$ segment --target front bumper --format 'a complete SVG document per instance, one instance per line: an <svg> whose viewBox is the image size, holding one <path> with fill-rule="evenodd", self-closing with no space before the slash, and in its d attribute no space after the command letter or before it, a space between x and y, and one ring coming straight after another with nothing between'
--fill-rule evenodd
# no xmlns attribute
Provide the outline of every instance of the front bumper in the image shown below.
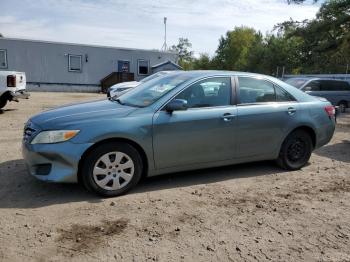
<svg viewBox="0 0 350 262"><path fill-rule="evenodd" d="M75 183L78 181L78 167L82 154L93 144L75 144L68 141L54 144L31 144L24 141L22 143L22 152L28 172L33 176L40 180L52 182Z"/></svg>

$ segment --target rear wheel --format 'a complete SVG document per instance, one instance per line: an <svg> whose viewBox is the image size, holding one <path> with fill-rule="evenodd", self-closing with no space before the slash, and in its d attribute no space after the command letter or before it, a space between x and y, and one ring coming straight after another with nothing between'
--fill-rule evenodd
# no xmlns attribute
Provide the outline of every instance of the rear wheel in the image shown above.
<svg viewBox="0 0 350 262"><path fill-rule="evenodd" d="M90 191L92 191L100 195L109 197L121 195L125 193L138 183L141 177L143 165L142 160L137 150L129 144L125 143L114 142L109 144L103 144L97 147L91 152L88 155L83 162L82 173L82 181L85 187Z"/></svg>
<svg viewBox="0 0 350 262"><path fill-rule="evenodd" d="M339 109L339 110L341 113L345 113L346 112L347 104L345 101L342 101L338 103Z"/></svg>
<svg viewBox="0 0 350 262"><path fill-rule="evenodd" d="M0 109L6 106L7 102L7 99L3 97L1 98L0 99Z"/></svg>
<svg viewBox="0 0 350 262"><path fill-rule="evenodd" d="M280 152L279 157L277 160L278 165L283 168L289 170L297 170L301 168L306 165L310 158L313 148L312 140L310 136L306 131L302 130L296 130L287 136L287 137L283 143Z"/></svg>

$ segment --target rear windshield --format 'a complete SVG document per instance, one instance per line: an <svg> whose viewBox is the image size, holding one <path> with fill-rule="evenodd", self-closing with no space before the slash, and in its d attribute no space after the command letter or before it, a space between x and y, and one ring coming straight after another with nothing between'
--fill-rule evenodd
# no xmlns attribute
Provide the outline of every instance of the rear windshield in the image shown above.
<svg viewBox="0 0 350 262"><path fill-rule="evenodd" d="M286 83L291 85L297 88L301 88L308 80L309 79L292 78L288 79L285 81Z"/></svg>

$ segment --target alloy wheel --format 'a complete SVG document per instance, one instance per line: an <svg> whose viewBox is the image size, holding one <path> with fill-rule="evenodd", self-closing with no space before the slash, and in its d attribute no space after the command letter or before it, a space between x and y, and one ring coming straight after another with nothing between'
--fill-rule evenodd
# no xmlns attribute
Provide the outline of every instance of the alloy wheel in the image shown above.
<svg viewBox="0 0 350 262"><path fill-rule="evenodd" d="M93 178L95 183L101 188L107 190L117 190L122 188L126 186L131 180L134 174L135 167L133 161L130 156L122 152L110 152L101 156L96 162L93 169Z"/></svg>

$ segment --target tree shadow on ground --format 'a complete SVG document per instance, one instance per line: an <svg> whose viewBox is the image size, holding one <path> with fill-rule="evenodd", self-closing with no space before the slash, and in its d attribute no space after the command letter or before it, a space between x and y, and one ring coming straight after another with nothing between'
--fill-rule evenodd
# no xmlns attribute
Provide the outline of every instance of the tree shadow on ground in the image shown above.
<svg viewBox="0 0 350 262"><path fill-rule="evenodd" d="M334 144L330 144L316 150L314 153L320 156L329 158L338 161L347 162L345 163L350 163L350 141L348 140L343 140L342 142Z"/></svg>

